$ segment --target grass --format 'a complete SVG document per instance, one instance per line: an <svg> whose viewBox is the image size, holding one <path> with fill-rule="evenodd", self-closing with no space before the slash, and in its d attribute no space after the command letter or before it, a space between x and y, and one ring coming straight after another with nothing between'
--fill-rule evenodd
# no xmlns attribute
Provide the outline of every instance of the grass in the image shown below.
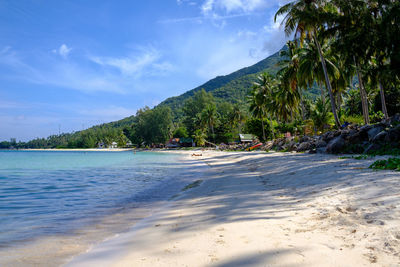
<svg viewBox="0 0 400 267"><path fill-rule="evenodd" d="M185 186L182 190L183 191L185 191L196 187L200 185L203 181L204 180L197 180L192 183Z"/></svg>
<svg viewBox="0 0 400 267"><path fill-rule="evenodd" d="M400 158L390 158L387 160L378 160L369 166L369 168L376 170L393 170L400 171Z"/></svg>

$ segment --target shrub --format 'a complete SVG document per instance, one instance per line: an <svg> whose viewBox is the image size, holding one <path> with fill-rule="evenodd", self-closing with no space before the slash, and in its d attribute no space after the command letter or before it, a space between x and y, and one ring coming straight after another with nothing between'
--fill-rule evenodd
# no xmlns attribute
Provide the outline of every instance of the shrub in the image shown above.
<svg viewBox="0 0 400 267"><path fill-rule="evenodd" d="M368 167L375 170L393 170L400 171L400 158L390 158L387 160L378 160L376 161L371 165Z"/></svg>

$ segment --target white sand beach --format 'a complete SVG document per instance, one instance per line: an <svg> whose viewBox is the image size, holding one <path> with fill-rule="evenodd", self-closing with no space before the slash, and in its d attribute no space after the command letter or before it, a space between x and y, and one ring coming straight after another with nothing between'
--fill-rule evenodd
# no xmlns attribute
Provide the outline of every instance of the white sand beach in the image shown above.
<svg viewBox="0 0 400 267"><path fill-rule="evenodd" d="M340 159L336 156L286 153L238 153L203 151L195 151L202 156L191 156L193 152L185 152L190 159L189 163L198 166L193 168L193 175L203 182L198 186L187 190L153 215L136 224L131 231L119 235L95 246L86 253L76 257L66 266L255 266L400 266L400 173L392 171L373 171L367 168L375 159L362 160Z"/></svg>

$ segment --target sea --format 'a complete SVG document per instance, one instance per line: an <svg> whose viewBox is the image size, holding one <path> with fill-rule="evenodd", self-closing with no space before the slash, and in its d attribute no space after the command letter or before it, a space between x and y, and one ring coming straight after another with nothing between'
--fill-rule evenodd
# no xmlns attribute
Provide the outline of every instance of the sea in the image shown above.
<svg viewBox="0 0 400 267"><path fill-rule="evenodd" d="M160 208L169 200L181 193L181 189L194 178L187 175L186 163L179 154L125 151L121 152L95 151L11 151L0 151L0 266L59 266L65 263L75 255L90 249L90 246L120 232L127 231L138 221Z"/></svg>

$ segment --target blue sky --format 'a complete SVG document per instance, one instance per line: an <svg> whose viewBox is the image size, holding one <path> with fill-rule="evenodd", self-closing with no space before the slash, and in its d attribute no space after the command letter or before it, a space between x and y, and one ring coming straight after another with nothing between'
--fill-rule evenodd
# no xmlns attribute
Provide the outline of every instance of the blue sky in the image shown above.
<svg viewBox="0 0 400 267"><path fill-rule="evenodd" d="M286 38L282 29L273 20L274 13L286 0L202 0L92 1L0 0L0 140L7 140L13 137L23 141L38 137L43 137L60 132L72 132L98 124L117 120L135 114L138 109L147 105L153 107L168 97L181 94L219 75L224 75L253 64L277 51L284 45Z"/></svg>

